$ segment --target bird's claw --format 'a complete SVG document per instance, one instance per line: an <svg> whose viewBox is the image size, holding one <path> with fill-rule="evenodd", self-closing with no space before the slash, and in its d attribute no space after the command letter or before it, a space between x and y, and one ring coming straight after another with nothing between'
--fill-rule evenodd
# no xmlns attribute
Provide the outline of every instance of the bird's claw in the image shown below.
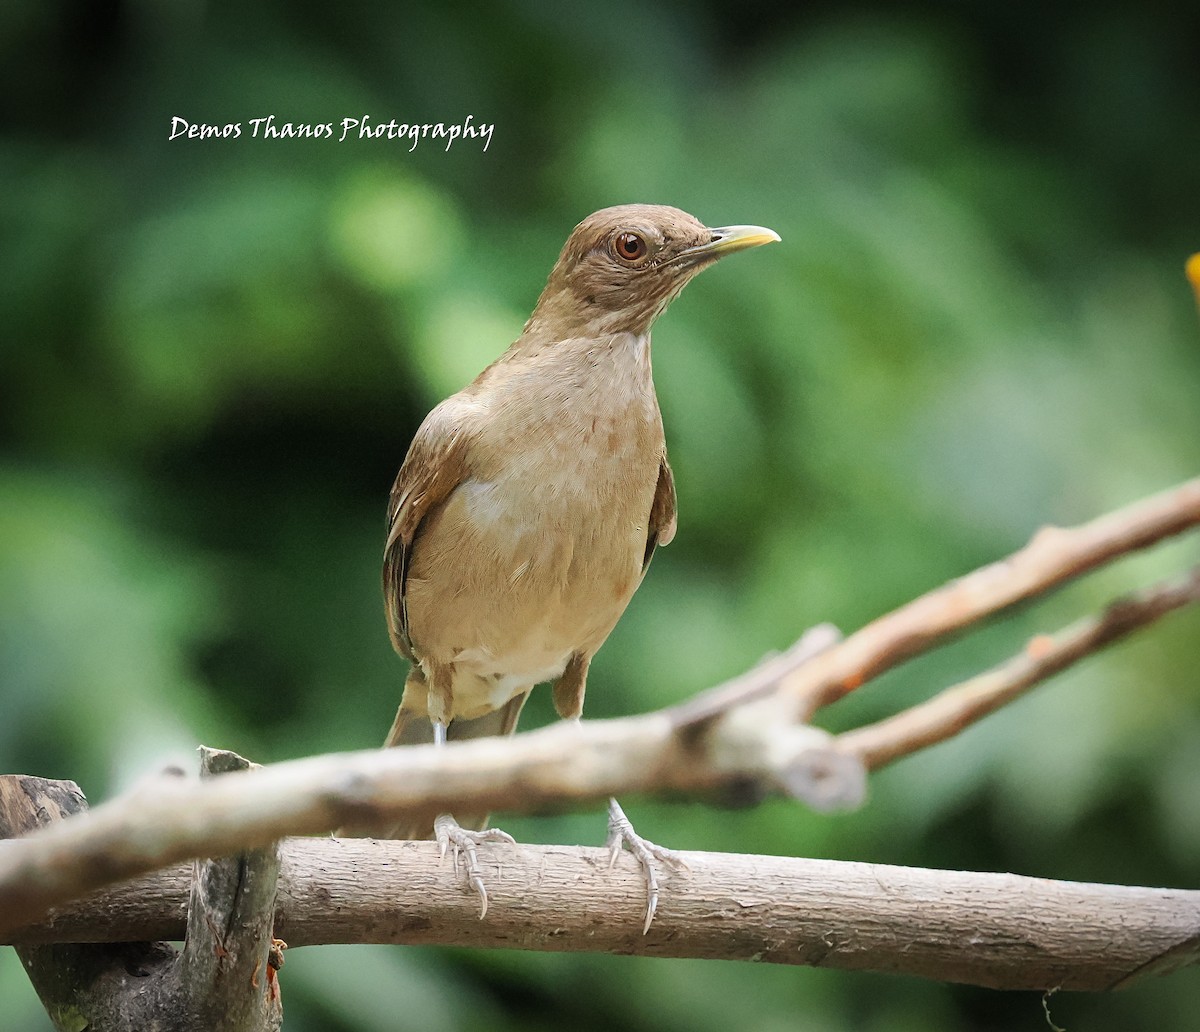
<svg viewBox="0 0 1200 1032"><path fill-rule="evenodd" d="M444 860L449 851L451 855L455 874L459 873L460 854L466 856L464 862L468 884L477 894L481 903L480 919L485 918L488 907L488 897L476 846L482 842L495 841L515 844L515 840L507 833L499 829L475 831L462 828L450 814L442 814L435 819L434 827L440 858Z"/></svg>
<svg viewBox="0 0 1200 1032"><path fill-rule="evenodd" d="M677 870L689 870L688 865L680 855L671 850L653 843L637 834L623 810L615 799L610 799L607 845L609 852L609 870L613 868L623 847L628 848L641 866L647 888L647 908L643 931L643 936L649 930L658 906L659 888L655 862L663 863Z"/></svg>

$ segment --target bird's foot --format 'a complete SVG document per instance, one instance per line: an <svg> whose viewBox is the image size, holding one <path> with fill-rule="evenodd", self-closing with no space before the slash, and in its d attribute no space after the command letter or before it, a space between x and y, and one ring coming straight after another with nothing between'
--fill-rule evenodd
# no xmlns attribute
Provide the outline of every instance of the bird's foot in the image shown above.
<svg viewBox="0 0 1200 1032"><path fill-rule="evenodd" d="M481 902L480 920L485 917L488 907L488 897L476 848L482 842L497 841L515 844L515 840L504 831L497 829L477 831L462 828L451 814L441 814L434 821L435 836L439 846L440 855L442 859L451 851L455 873L459 871L460 856L466 857L464 862L468 884L474 889Z"/></svg>
<svg viewBox="0 0 1200 1032"><path fill-rule="evenodd" d="M681 856L670 850L655 844L638 835L616 799L609 800L609 817L607 845L609 849L609 869L614 866L623 846L631 851L642 868L647 890L647 909L643 935L648 931L656 912L659 896L659 891L656 862L666 864L677 870L687 870L688 866Z"/></svg>

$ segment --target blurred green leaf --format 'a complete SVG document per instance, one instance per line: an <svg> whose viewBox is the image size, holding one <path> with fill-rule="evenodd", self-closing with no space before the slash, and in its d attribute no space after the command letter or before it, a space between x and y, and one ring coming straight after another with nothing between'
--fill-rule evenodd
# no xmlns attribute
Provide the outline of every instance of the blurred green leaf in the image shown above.
<svg viewBox="0 0 1200 1032"><path fill-rule="evenodd" d="M653 358L680 498L680 528L591 669L588 716L648 711L737 673L822 619L852 630L893 606L1020 546L1042 523L1074 523L1195 474L1200 464L1200 328L1181 271L1197 240L1197 11L1079 7L1046 22L1042 6L946 5L898 15L878 4L824 11L730 5L649 8L625 1L588 13L532 3L438 7L11 5L0 14L0 316L0 766L79 780L94 802L206 740L264 760L379 743L391 719L406 671L385 640L377 580L386 493L415 428L432 405L470 380L517 336L567 233L589 210L634 199L676 204L712 224L769 224L783 242L705 272L657 326ZM664 844L1194 886L1200 759L1200 623L1187 611L1047 685L954 740L879 773L861 812L824 818L777 799L747 812L629 799L629 812L644 833ZM592 956L332 947L293 953L283 974L289 1028L589 1028L1024 1029L1044 1022L1037 994L1007 994L843 973ZM1028 639L1200 558L1195 536L1119 564L867 686L821 716L834 729L879 718L1017 652ZM218 124L274 114L278 120L494 121L489 150L361 141L168 141L171 116ZM1058 1024L1105 1030L1191 1027L1198 984L1195 969L1117 996L1055 998ZM503 820L524 838L600 843L602 812ZM41 1013L18 966L3 958L0 997L22 1029ZM527 709L529 727L555 718L544 688Z"/></svg>

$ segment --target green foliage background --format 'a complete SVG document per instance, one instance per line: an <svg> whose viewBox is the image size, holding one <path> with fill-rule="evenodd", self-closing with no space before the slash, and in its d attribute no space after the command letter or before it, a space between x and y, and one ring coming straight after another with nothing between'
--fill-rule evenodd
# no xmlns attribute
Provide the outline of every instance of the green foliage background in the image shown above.
<svg viewBox="0 0 1200 1032"><path fill-rule="evenodd" d="M569 229L593 208L637 199L677 204L711 224L756 222L779 230L784 243L724 262L692 285L655 330L656 375L680 492L680 529L592 669L589 716L626 714L661 706L735 673L821 619L852 629L913 595L1017 547L1043 522L1076 522L1195 474L1200 456L1200 332L1181 266L1199 245L1200 79L1195 5L1035 4L814 5L788 12L762 3L571 8L525 0L406 9L401 5L73 4L17 0L0 10L0 769L76 779L95 802L204 740L264 762L380 742L404 675L385 637L376 584L386 492L419 419L515 338ZM1191 611L1061 678L956 740L877 775L864 810L830 819L781 802L742 812L628 800L642 832L674 847L805 855L1196 888L1200 850L1200 618ZM1045 1027L1039 998L876 976L728 963L330 946L293 952L283 976L289 1030L498 1029L1036 1029ZM1194 539L1124 563L886 678L827 714L833 728L884 715L1018 649L1024 639L1197 558ZM331 122L366 112L375 120L494 122L491 147L363 141L168 140L170 120ZM1114 997L1056 996L1053 1017L1072 1031L1195 1028L1196 969ZM0 956L0 1026L24 1031L49 1027L10 949ZM602 813L499 822L524 840L600 843ZM529 724L551 719L541 698Z"/></svg>

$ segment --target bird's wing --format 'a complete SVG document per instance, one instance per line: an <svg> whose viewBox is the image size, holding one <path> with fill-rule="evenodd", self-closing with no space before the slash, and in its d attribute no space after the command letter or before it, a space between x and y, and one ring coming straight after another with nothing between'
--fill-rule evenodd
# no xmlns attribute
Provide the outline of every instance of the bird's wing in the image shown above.
<svg viewBox="0 0 1200 1032"><path fill-rule="evenodd" d="M648 523L648 535L643 563L643 575L648 566L656 547L669 544L675 535L677 524L677 501L673 474L665 452L662 456L658 478Z"/></svg>
<svg viewBox="0 0 1200 1032"><path fill-rule="evenodd" d="M409 635L405 593L413 546L423 520L469 475L468 446L473 436L473 406L460 395L448 399L431 411L419 428L391 490L388 509L388 534L385 545L382 577L387 621L393 647L407 658L414 659Z"/></svg>

